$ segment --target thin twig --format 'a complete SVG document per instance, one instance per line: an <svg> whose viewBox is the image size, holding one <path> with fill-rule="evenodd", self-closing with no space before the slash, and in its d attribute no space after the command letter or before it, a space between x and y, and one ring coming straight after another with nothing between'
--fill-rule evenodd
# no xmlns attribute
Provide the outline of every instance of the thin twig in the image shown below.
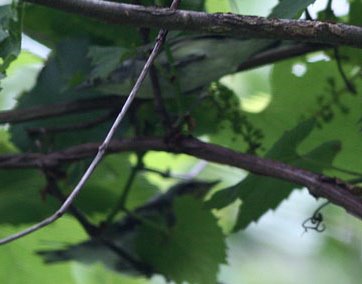
<svg viewBox="0 0 362 284"><path fill-rule="evenodd" d="M351 81L348 78L343 68L339 51L338 47L337 46L334 50L335 59L337 66L338 70L345 85L347 90L354 95L358 94L357 93L357 91L355 87Z"/></svg>
<svg viewBox="0 0 362 284"><path fill-rule="evenodd" d="M55 198L62 203L65 202L66 198L62 193L58 186L56 177L56 173L54 173L54 169L50 170L51 169L43 169L43 172L47 181L47 183L44 194L49 194ZM96 226L92 224L84 214L73 204L71 204L69 208L70 213L75 217L82 226L89 236L94 237L94 236L99 234L100 229Z"/></svg>
<svg viewBox="0 0 362 284"><path fill-rule="evenodd" d="M159 115L164 126L166 130L171 128L171 120L164 103L164 99L163 99L159 82L157 69L156 69L154 65L152 65L150 69L150 77L153 90L155 109L156 111Z"/></svg>
<svg viewBox="0 0 362 284"><path fill-rule="evenodd" d="M150 80L151 82L154 100L155 109L156 111L159 115L162 123L166 131L170 129L171 127L171 120L166 108L162 94L159 79L158 73L157 69L153 63L149 71ZM144 45L149 43L149 32L150 30L146 28L141 28L140 31L143 41Z"/></svg>
<svg viewBox="0 0 362 284"><path fill-rule="evenodd" d="M138 172L142 169L143 165L143 159L144 153L140 153L138 154L137 155L137 162L135 166L132 169L122 193L119 199L113 209L108 216L106 222L106 224L110 224L119 211L127 209L126 208L126 202L130 192L132 186L135 180L135 178Z"/></svg>
<svg viewBox="0 0 362 284"><path fill-rule="evenodd" d="M61 217L66 212L89 178L103 157L113 136L128 110L132 102L139 90L147 74L150 67L157 56L167 34L167 30L162 29L158 34L155 45L138 78L125 103L114 122L105 139L98 149L97 154L83 175L78 183L62 205L54 214L40 222L18 233L9 236L0 240L0 245L13 241L27 235L44 227L52 223ZM179 0L174 0L171 5L171 9L178 6Z"/></svg>

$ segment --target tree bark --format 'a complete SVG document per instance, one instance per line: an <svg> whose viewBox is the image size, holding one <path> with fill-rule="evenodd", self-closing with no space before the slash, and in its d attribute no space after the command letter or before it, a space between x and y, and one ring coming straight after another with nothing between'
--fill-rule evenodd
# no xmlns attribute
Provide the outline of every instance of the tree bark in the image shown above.
<svg viewBox="0 0 362 284"><path fill-rule="evenodd" d="M254 16L245 16L229 13L222 13L210 14L202 12L179 10L175 10L168 8L146 7L137 5L118 3L106 1L92 0L24 0L27 2L38 4L73 13L97 19L108 23L119 24L127 24L140 27L145 27L162 28L170 30L180 30L193 32L226 35L249 39L253 38L264 39L292 40L296 41L334 45L346 45L359 48L362 48L362 27L327 22L266 18Z"/></svg>

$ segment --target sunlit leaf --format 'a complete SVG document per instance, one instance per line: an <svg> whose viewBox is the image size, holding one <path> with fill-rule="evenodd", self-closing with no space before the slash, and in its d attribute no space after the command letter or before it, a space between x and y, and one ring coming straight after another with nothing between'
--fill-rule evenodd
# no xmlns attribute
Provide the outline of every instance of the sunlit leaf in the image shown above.
<svg viewBox="0 0 362 284"><path fill-rule="evenodd" d="M209 206L220 208L232 203L237 198L243 201L240 207L237 222L236 220L235 230L243 229L253 221L257 221L260 217L270 209L274 209L279 205L281 201L288 197L292 190L301 186L269 177L263 177L251 174L239 183L229 188L215 194L209 204ZM308 153L300 155L297 151L298 147L310 133L314 124L310 121L299 125L295 128L285 133L265 156L270 159L277 159L292 165L320 173L325 168L330 167L335 155L340 151L340 143L335 141L325 143L314 149ZM315 160L317 156L319 160Z"/></svg>
<svg viewBox="0 0 362 284"><path fill-rule="evenodd" d="M302 12L311 4L315 2L315 0L280 0L279 4L274 7L271 14L270 13L269 17L282 18L299 18Z"/></svg>
<svg viewBox="0 0 362 284"><path fill-rule="evenodd" d="M22 5L17 6L14 2L12 5L6 5L0 6L0 60L1 58L0 67L0 79L5 76L5 72L10 63L17 57L20 52L21 39L22 13Z"/></svg>

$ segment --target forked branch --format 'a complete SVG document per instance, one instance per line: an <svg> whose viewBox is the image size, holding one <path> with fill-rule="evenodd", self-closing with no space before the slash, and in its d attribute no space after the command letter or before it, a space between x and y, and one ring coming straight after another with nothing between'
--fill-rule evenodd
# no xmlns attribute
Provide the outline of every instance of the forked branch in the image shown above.
<svg viewBox="0 0 362 284"><path fill-rule="evenodd" d="M141 86L153 62L157 56L167 35L167 30L161 29L157 36L155 45L133 87L126 101L107 134L104 140L98 148L96 155L76 186L75 187L59 209L54 214L40 222L18 233L9 236L0 240L0 245L13 241L38 230L52 223L61 217L68 209L96 168L104 156L114 134L125 116ZM173 0L170 10L177 9L180 0Z"/></svg>

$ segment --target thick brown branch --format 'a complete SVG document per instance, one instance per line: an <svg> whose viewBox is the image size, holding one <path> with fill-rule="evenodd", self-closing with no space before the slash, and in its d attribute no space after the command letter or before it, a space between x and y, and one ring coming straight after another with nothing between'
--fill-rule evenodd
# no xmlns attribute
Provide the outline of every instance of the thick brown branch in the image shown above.
<svg viewBox="0 0 362 284"><path fill-rule="evenodd" d="M355 47L362 48L362 27L325 22L315 21L275 19L252 16L243 16L230 13L224 14L220 13L216 14L211 14L200 12L149 7L105 1L91 0L24 0L27 2L44 5L50 7L98 19L109 23L120 24L128 24L141 27L147 27L162 28L170 30L179 30L227 35L245 38L269 38L283 40L290 40L319 43L333 45L347 45Z"/></svg>
<svg viewBox="0 0 362 284"><path fill-rule="evenodd" d="M255 174L277 178L304 186L308 188L311 194L316 196L323 197L336 204L344 208L350 213L357 216L362 219L362 202L359 196L356 195L343 184L331 182L331 179L309 171L291 166L284 163L241 153L213 144L205 143L190 137L183 137L174 144L168 144L161 138L142 138L126 139L119 141L112 141L109 146L108 153L113 153L127 151L164 151L174 153L184 153L202 159L247 170ZM69 162L91 157L98 151L99 143L89 143L72 147L62 151L45 154L35 153L0 156L0 168L23 168L30 167L37 168L52 167L57 166L62 163Z"/></svg>

